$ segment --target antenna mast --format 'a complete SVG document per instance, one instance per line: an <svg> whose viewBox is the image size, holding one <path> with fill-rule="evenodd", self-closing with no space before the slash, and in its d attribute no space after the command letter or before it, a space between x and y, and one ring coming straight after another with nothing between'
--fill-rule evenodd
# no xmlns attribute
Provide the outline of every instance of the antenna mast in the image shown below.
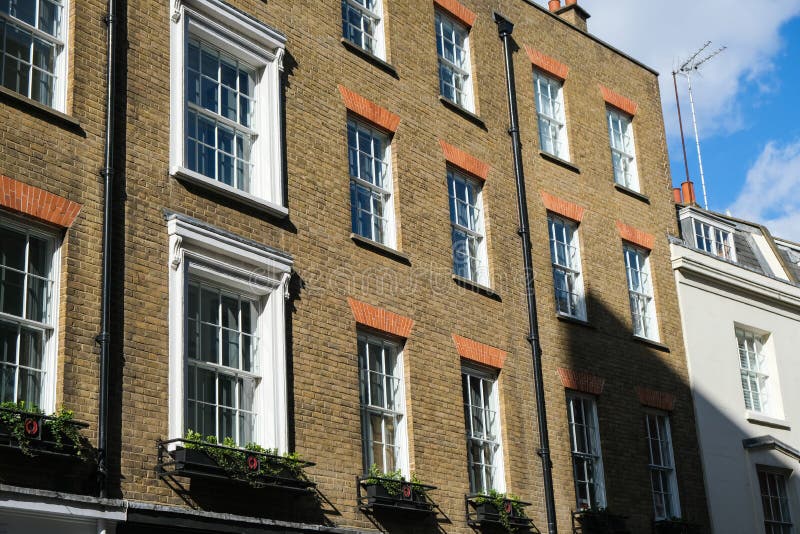
<svg viewBox="0 0 800 534"><path fill-rule="evenodd" d="M708 209L708 203L700 145L696 116L691 83L691 71L698 71L701 66L728 48L724 46L710 53L703 57L697 57L711 45L711 41L708 41L687 60L681 65L677 72L686 76L688 88L693 125L695 136L702 190L705 209ZM687 167L687 180L688 178L688 165ZM685 147L684 149L684 159L685 157Z"/></svg>

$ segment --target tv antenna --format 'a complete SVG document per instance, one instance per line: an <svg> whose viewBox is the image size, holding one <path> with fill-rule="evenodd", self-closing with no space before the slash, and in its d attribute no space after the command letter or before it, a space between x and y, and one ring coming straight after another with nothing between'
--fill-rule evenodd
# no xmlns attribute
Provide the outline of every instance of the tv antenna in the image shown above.
<svg viewBox="0 0 800 534"><path fill-rule="evenodd" d="M673 79L675 86L676 97L682 145L683 149L686 176L687 182L689 179L689 174L680 108L677 87L676 76L679 73L685 76L687 80L689 98L696 144L704 205L705 209L708 209L708 203L701 152L693 95L691 81L691 73L699 71L700 67L725 50L726 46L721 47L716 50L701 57L701 54L711 45L711 41L708 41L700 48L675 71L673 71Z"/></svg>

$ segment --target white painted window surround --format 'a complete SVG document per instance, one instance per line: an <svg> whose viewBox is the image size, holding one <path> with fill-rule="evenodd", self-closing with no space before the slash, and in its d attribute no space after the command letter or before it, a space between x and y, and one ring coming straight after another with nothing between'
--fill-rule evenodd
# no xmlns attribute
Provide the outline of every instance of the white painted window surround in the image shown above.
<svg viewBox="0 0 800 534"><path fill-rule="evenodd" d="M170 251L169 270L169 438L183 437L186 430L185 413L187 409L187 342L185 338L189 280L210 285L249 299L256 304L255 334L260 341L253 358L259 377L256 383L252 407L256 420L252 436L253 441L265 447L276 448L281 452L287 452L287 401L286 378L285 301L292 264L291 258L284 253L220 230L185 216L170 214L167 218Z"/></svg>
<svg viewBox="0 0 800 534"><path fill-rule="evenodd" d="M174 0L174 9L171 13L170 51L171 115L170 150L170 173L174 176L280 217L286 216L289 211L285 208L282 162L280 99L280 74L286 37L279 32L218 0ZM238 121L215 115L219 132L224 128L243 132L253 142L248 155L246 148L226 150L237 156L244 154L252 168L252 175L245 181L232 181L243 185L240 189L191 169L187 153L187 138L192 136L187 118L187 105L199 109L203 107L187 103L187 48L190 41L216 53L230 64L237 65L251 75L254 86L248 90L248 95L255 104L249 114L250 120ZM221 146L224 141L218 138L209 142ZM201 134L196 130L193 137L197 137Z"/></svg>

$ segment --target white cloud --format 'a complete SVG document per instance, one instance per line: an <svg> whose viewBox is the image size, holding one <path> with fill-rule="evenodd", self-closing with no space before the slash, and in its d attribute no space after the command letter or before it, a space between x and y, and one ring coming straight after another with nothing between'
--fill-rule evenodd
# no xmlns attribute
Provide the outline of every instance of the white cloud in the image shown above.
<svg viewBox="0 0 800 534"><path fill-rule="evenodd" d="M701 137L734 132L746 126L741 103L745 97L751 102L766 96L778 82L774 59L782 47L779 31L783 24L800 13L800 0L613 0L579 0L579 4L590 13L589 29L593 34L659 71L666 126L669 133L674 136L678 129L671 72L708 40L713 42L708 51L727 45L727 50L707 63L692 80ZM689 119L688 101L684 102L682 98L685 128ZM679 90L685 96L685 82L679 78Z"/></svg>
<svg viewBox="0 0 800 534"><path fill-rule="evenodd" d="M748 172L745 183L738 197L729 208L733 215L744 219L756 221L765 225L773 235L800 242L800 140L782 146L774 142L769 142Z"/></svg>

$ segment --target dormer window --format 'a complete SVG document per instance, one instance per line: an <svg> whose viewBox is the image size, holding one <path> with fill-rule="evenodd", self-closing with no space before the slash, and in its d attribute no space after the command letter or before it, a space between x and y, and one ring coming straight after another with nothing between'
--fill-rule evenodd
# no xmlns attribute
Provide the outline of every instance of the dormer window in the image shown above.
<svg viewBox="0 0 800 534"><path fill-rule="evenodd" d="M695 242L697 248L727 260L736 262L736 258L732 232L715 226L704 221L693 219L693 223Z"/></svg>

